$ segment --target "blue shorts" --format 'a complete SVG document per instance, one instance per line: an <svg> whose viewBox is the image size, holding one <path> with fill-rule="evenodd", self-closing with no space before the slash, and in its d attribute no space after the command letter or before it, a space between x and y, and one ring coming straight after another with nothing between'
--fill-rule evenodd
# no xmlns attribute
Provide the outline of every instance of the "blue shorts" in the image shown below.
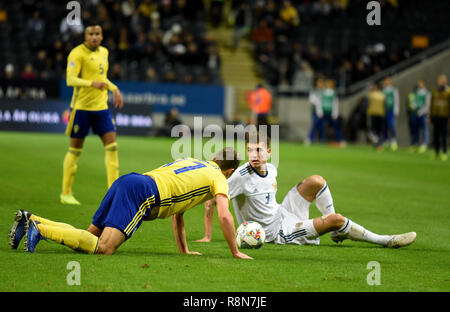
<svg viewBox="0 0 450 312"><path fill-rule="evenodd" d="M107 192L93 218L92 224L101 229L108 227L116 228L122 232L125 236L127 240L141 224L144 218L148 216L154 207L159 206L160 202L159 192L156 183L151 177L136 173L131 173L119 177L112 185Z"/></svg>
<svg viewBox="0 0 450 312"><path fill-rule="evenodd" d="M66 133L72 138L85 138L89 133L90 128L92 127L94 133L102 137L105 133L110 132L115 132L116 130L112 116L109 109L98 111L77 110L71 111L70 121L67 127Z"/></svg>

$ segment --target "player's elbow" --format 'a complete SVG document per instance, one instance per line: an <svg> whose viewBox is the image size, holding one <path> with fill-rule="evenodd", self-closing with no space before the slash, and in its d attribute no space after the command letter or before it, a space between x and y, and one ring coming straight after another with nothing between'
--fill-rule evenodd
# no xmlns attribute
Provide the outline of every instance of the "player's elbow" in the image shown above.
<svg viewBox="0 0 450 312"><path fill-rule="evenodd" d="M75 83L75 81L74 77L73 77L69 75L67 75L66 80L66 85L69 87L74 87Z"/></svg>

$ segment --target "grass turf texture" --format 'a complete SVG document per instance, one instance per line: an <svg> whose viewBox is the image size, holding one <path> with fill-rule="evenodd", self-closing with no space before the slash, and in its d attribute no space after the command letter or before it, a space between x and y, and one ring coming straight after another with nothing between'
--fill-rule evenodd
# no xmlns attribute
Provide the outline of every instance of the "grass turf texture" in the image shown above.
<svg viewBox="0 0 450 312"><path fill-rule="evenodd" d="M74 192L83 206L66 206L59 203L63 159L68 147L68 138L62 135L0 132L0 224L2 236L0 247L0 291L260 291L450 291L450 285L450 194L450 163L431 159L430 155L419 155L403 151L378 153L368 146L350 146L345 149L334 149L324 146L305 147L299 144L281 143L277 199L279 203L293 185L311 174L319 174L325 177L331 189L337 211L376 233L389 234L416 231L418 236L414 244L403 249L389 249L370 244L346 240L343 244L337 245L329 239L329 235L322 236L320 246L304 246L267 244L258 250L245 250L255 261L245 261L232 258L215 216L212 243L195 243L203 234L203 206L196 206L185 214L186 233L190 250L200 251L204 256L180 255L174 241L170 219L145 222L123 246L112 256L82 254L52 242L40 242L34 254L23 252L23 241L17 250L9 249L7 236L16 210L23 208L50 219L71 224L84 230L90 224L91 218L106 192L106 175L104 165L104 150L98 138L91 136L86 140L75 181ZM121 174L148 171L170 161L170 148L174 140L169 138L139 138L122 136L118 138ZM79 261L81 269L81 286L69 286L66 281L69 261ZM381 286L370 286L367 282L369 261L379 261L381 272ZM312 204L310 217L320 216Z"/></svg>

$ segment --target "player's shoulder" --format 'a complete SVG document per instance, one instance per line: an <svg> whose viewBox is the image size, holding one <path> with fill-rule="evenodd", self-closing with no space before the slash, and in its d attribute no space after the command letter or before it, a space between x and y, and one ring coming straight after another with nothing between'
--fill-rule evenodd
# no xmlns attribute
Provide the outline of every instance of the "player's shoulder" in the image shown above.
<svg viewBox="0 0 450 312"><path fill-rule="evenodd" d="M69 56L74 55L78 55L84 53L84 49L85 49L83 42L82 44L80 44L75 47L70 51Z"/></svg>
<svg viewBox="0 0 450 312"><path fill-rule="evenodd" d="M238 167L235 171L236 174L240 176L244 176L248 175L252 173L252 169L249 163L250 162L246 162L246 163Z"/></svg>
<svg viewBox="0 0 450 312"><path fill-rule="evenodd" d="M277 167L271 163L267 163L266 165L267 169L271 171L276 173L277 171Z"/></svg>
<svg viewBox="0 0 450 312"><path fill-rule="evenodd" d="M236 169L235 174L241 177L247 177L252 175L256 173L256 172L251 166L249 162L247 162ZM269 163L267 163L266 166L268 173L272 174L277 175L277 169L273 164Z"/></svg>
<svg viewBox="0 0 450 312"><path fill-rule="evenodd" d="M108 54L109 52L109 51L106 47L102 46L99 46L99 51L103 53Z"/></svg>

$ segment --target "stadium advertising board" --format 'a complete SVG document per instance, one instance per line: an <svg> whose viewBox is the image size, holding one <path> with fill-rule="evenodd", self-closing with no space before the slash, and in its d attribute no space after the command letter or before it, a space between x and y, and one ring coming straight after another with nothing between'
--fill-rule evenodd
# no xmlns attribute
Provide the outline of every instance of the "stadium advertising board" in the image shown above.
<svg viewBox="0 0 450 312"><path fill-rule="evenodd" d="M68 102L59 100L52 101L38 100L12 100L8 101L0 101L0 130L21 131L44 132L64 133L69 119L70 110ZM111 109L114 117L117 128L117 133L125 135L147 135L152 127L152 119L151 108L147 105L128 105L125 103L124 108L120 110Z"/></svg>
<svg viewBox="0 0 450 312"><path fill-rule="evenodd" d="M59 79L50 79L46 80L38 79L0 79L0 100L35 100L56 99L60 98Z"/></svg>
<svg viewBox="0 0 450 312"><path fill-rule="evenodd" d="M169 111L171 107L176 107L181 114L216 115L224 116L224 110L225 90L223 86L217 85L192 85L172 84L137 82L120 82L113 82L118 86L120 90L126 105L150 105L153 113L163 113ZM65 80L60 82L61 98L68 101L72 98L73 89L66 86ZM113 96L109 96L109 102L113 100Z"/></svg>

